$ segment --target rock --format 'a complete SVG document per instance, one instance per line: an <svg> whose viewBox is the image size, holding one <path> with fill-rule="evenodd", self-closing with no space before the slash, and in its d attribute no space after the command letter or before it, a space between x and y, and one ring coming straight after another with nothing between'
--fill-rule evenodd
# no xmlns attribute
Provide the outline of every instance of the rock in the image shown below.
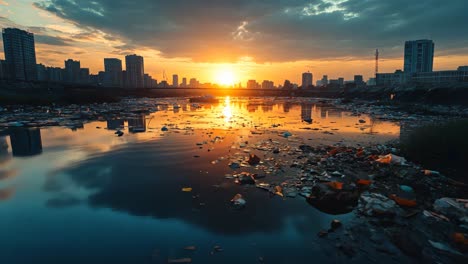
<svg viewBox="0 0 468 264"><path fill-rule="evenodd" d="M292 133L288 132L285 132L281 135L285 138L288 138L292 136Z"/></svg>
<svg viewBox="0 0 468 264"><path fill-rule="evenodd" d="M214 252L221 252L225 250L221 247L221 246L217 245L213 247Z"/></svg>
<svg viewBox="0 0 468 264"><path fill-rule="evenodd" d="M317 235L322 238L328 235L328 231L324 230L321 230Z"/></svg>
<svg viewBox="0 0 468 264"><path fill-rule="evenodd" d="M232 205L237 208L241 208L245 207L246 203L246 201L241 194L236 194L231 200Z"/></svg>
<svg viewBox="0 0 468 264"><path fill-rule="evenodd" d="M397 214L396 203L388 198L380 194L374 193L366 193L361 196L360 201L360 206L361 211L364 215L371 216L393 216Z"/></svg>
<svg viewBox="0 0 468 264"><path fill-rule="evenodd" d="M331 224L331 229L334 230L335 230L341 227L342 225L341 221L340 221L336 219L332 221Z"/></svg>
<svg viewBox="0 0 468 264"><path fill-rule="evenodd" d="M433 247L441 251L444 251L453 254L458 255L462 255L461 253L455 250L448 245L442 243L429 240L429 242L431 245Z"/></svg>
<svg viewBox="0 0 468 264"><path fill-rule="evenodd" d="M231 162L229 165L230 168L232 169L236 169L240 168L240 164L236 162Z"/></svg>
<svg viewBox="0 0 468 264"><path fill-rule="evenodd" d="M161 129L161 131L165 132L169 130L166 126L163 126Z"/></svg>
<svg viewBox="0 0 468 264"><path fill-rule="evenodd" d="M434 209L438 212L444 215L457 220L465 224L468 224L468 209L465 205L468 203L460 202L459 201L461 200L450 198L445 197L439 199L434 202Z"/></svg>
<svg viewBox="0 0 468 264"><path fill-rule="evenodd" d="M237 176L236 183L239 184L243 185L246 184L255 184L255 180L252 174L245 172L243 172Z"/></svg>
<svg viewBox="0 0 468 264"><path fill-rule="evenodd" d="M257 156L253 154L251 154L248 161L249 165L254 166L260 163L260 158Z"/></svg>
<svg viewBox="0 0 468 264"><path fill-rule="evenodd" d="M366 123L366 121L362 119L361 120L360 118L359 123L364 124L362 123Z"/></svg>

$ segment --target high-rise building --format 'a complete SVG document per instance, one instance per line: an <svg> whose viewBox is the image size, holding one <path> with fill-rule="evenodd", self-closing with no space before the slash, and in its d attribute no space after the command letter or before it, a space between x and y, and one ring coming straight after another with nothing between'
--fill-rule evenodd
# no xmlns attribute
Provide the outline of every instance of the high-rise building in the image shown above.
<svg viewBox="0 0 468 264"><path fill-rule="evenodd" d="M127 87L132 88L143 88L144 86L144 60L142 56L140 56L133 54L135 55L127 55L126 58L126 71Z"/></svg>
<svg viewBox="0 0 468 264"><path fill-rule="evenodd" d="M361 75L354 75L354 83L357 87L361 87L361 86L365 85L365 83L363 79L363 76Z"/></svg>
<svg viewBox="0 0 468 264"><path fill-rule="evenodd" d="M120 59L114 58L105 58L104 61L104 66L105 72L104 76L103 85L106 87L121 87L122 85L122 62Z"/></svg>
<svg viewBox="0 0 468 264"><path fill-rule="evenodd" d="M321 82L322 87L323 86L327 86L329 83L328 79L328 75L323 75Z"/></svg>
<svg viewBox="0 0 468 264"><path fill-rule="evenodd" d="M416 73L421 72L433 72L434 45L433 41L424 39L425 40L405 41L404 60L404 72L408 74Z"/></svg>
<svg viewBox="0 0 468 264"><path fill-rule="evenodd" d="M37 64L37 80L40 81L48 81L48 77L47 70L46 66L42 64Z"/></svg>
<svg viewBox="0 0 468 264"><path fill-rule="evenodd" d="M173 87L178 87L179 85L179 79L177 74L174 74L173 77L173 84L172 82Z"/></svg>
<svg viewBox="0 0 468 264"><path fill-rule="evenodd" d="M5 58L8 70L9 78L14 80L31 81L37 80L37 72L35 48L34 35L26 31L14 28L5 28L3 31L3 39Z"/></svg>
<svg viewBox="0 0 468 264"><path fill-rule="evenodd" d="M247 85L247 89L259 89L260 87L260 85L255 81L257 80L248 80Z"/></svg>
<svg viewBox="0 0 468 264"><path fill-rule="evenodd" d="M273 81L265 80L262 83L261 88L264 89L273 89L274 87L274 83Z"/></svg>
<svg viewBox="0 0 468 264"><path fill-rule="evenodd" d="M67 59L69 60L65 61L65 74L64 78L65 82L74 83L75 83L79 82L80 78L80 70L81 66L80 65L80 61L75 61L71 59Z"/></svg>
<svg viewBox="0 0 468 264"><path fill-rule="evenodd" d="M48 81L55 82L62 82L63 80L63 69L58 67L47 67L46 70L47 68Z"/></svg>
<svg viewBox="0 0 468 264"><path fill-rule="evenodd" d="M3 79L8 79L8 72L7 65L5 60L0 60L0 80Z"/></svg>
<svg viewBox="0 0 468 264"><path fill-rule="evenodd" d="M191 78L190 81L189 86L192 88L198 88L200 85L199 81L195 78Z"/></svg>
<svg viewBox="0 0 468 264"><path fill-rule="evenodd" d="M182 78L182 82L180 86L183 87L187 87L187 78L183 77L185 78Z"/></svg>
<svg viewBox="0 0 468 264"><path fill-rule="evenodd" d="M338 79L338 85L343 86L344 84L344 78L340 77Z"/></svg>
<svg viewBox="0 0 468 264"><path fill-rule="evenodd" d="M79 82L85 84L89 84L90 82L90 72L89 68L80 68L79 75Z"/></svg>
<svg viewBox="0 0 468 264"><path fill-rule="evenodd" d="M308 88L313 85L313 77L312 73L308 72L302 74L302 88L304 89Z"/></svg>

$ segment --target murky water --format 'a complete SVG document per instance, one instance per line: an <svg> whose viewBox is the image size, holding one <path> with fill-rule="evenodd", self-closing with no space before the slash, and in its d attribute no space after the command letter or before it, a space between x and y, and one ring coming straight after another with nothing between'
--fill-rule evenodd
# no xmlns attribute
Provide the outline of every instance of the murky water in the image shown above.
<svg viewBox="0 0 468 264"><path fill-rule="evenodd" d="M224 98L220 104L198 106L181 101L157 106L157 112L148 116L140 115L118 119L88 123L78 129L58 127L28 129L22 128L5 130L0 140L0 263L167 263L168 259L192 257L194 263L259 263L259 258L266 263L304 263L333 261L334 252L321 247L317 232L328 227L332 219L346 220L349 215L328 215L310 206L303 197L289 198L274 197L254 186L239 186L224 176L234 171L228 166L231 156L254 153L263 158L267 157L254 146L260 141L270 139L292 147L302 144L314 145L343 143L349 145L383 143L401 136L399 124L373 120L368 116L355 116L331 106L307 101L279 101L272 99L250 99ZM231 207L230 200L236 193L243 193L248 205L240 211ZM114 132L122 126L125 135L118 137ZM183 250L188 246L197 246L196 251ZM223 252L214 251L214 246L222 246ZM281 137L286 132L293 134L288 138ZM193 188L191 192L182 192L187 187Z"/></svg>

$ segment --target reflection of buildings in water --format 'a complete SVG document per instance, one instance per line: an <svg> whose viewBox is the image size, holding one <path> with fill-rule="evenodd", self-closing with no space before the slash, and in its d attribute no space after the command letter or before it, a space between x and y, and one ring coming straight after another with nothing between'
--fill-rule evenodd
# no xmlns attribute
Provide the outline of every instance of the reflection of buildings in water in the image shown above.
<svg viewBox="0 0 468 264"><path fill-rule="evenodd" d="M322 107L317 107L316 109L317 113L321 120L322 119L326 119L328 116L328 112Z"/></svg>
<svg viewBox="0 0 468 264"><path fill-rule="evenodd" d="M180 109L179 107L174 107L173 109L173 113L179 113Z"/></svg>
<svg viewBox="0 0 468 264"><path fill-rule="evenodd" d="M288 113L290 111L290 107L291 107L290 103L286 102L283 104L283 111L284 113Z"/></svg>
<svg viewBox="0 0 468 264"><path fill-rule="evenodd" d="M146 132L146 122L145 117L146 116L142 115L141 116L128 119L129 132L131 133L135 133Z"/></svg>
<svg viewBox="0 0 468 264"><path fill-rule="evenodd" d="M269 112L273 110L273 105L262 105L262 108L263 112Z"/></svg>
<svg viewBox="0 0 468 264"><path fill-rule="evenodd" d="M30 156L37 155L42 153L42 145L40 129L38 128L18 128L10 130L10 138L13 156Z"/></svg>
<svg viewBox="0 0 468 264"><path fill-rule="evenodd" d="M415 122L400 122L400 136L399 138L401 143L403 143L407 142L417 126L413 123Z"/></svg>
<svg viewBox="0 0 468 264"><path fill-rule="evenodd" d="M168 104L161 104L157 106L157 109L161 111L165 111L168 110L169 106Z"/></svg>
<svg viewBox="0 0 468 264"><path fill-rule="evenodd" d="M247 107L248 112L256 112L259 106L257 105L252 104L248 104Z"/></svg>
<svg viewBox="0 0 468 264"><path fill-rule="evenodd" d="M0 139L0 164L2 164L6 162L10 157L8 153L8 145L7 141L6 136L1 136Z"/></svg>
<svg viewBox="0 0 468 264"><path fill-rule="evenodd" d="M301 117L302 121L309 123L312 123L312 110L313 104L309 103L301 103Z"/></svg>
<svg viewBox="0 0 468 264"><path fill-rule="evenodd" d="M122 119L114 119L112 120L107 120L107 129L112 130L116 130L123 129L124 127L124 120Z"/></svg>
<svg viewBox="0 0 468 264"><path fill-rule="evenodd" d="M187 112L188 108L188 105L187 104L183 104L181 105L182 109L183 112Z"/></svg>
<svg viewBox="0 0 468 264"><path fill-rule="evenodd" d="M329 118L332 117L336 117L341 118L343 113L340 109L332 108L327 108L327 114Z"/></svg>

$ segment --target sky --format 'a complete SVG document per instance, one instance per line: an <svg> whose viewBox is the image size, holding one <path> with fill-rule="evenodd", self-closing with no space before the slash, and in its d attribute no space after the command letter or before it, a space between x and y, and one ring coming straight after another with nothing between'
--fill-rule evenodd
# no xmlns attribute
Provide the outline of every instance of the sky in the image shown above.
<svg viewBox="0 0 468 264"><path fill-rule="evenodd" d="M137 53L145 58L145 71L159 81L163 78L164 71L170 80L173 73L180 77L197 78L202 82L225 82L227 78L244 84L248 79L271 80L281 85L287 79L300 84L302 72L312 71L315 81L325 74L331 79L341 77L352 79L354 74L362 74L366 80L373 75L375 67L374 55L376 47L380 50L379 72L392 72L403 67L403 48L405 40L432 39L435 43L434 70L456 69L459 65L468 65L468 17L466 13L466 0L340 0L145 0L0 0L0 27L20 27L35 34L37 61L45 65L64 67L64 60L70 58L81 61L82 67L90 68L92 74L103 70L103 58L119 58L124 62L125 55ZM3 46L0 50L0 58L4 57Z"/></svg>

